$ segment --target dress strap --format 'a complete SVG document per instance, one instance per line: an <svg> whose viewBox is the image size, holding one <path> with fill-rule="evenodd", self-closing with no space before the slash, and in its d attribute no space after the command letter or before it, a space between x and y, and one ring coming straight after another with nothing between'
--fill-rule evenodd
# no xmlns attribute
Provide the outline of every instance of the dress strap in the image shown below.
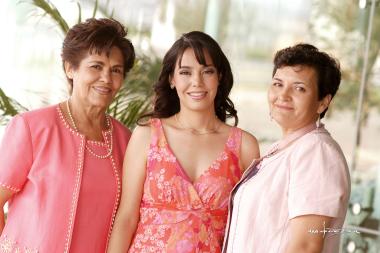
<svg viewBox="0 0 380 253"><path fill-rule="evenodd" d="M240 154L242 135L242 131L240 128L236 127L232 127L230 136L227 142L227 146L230 151L238 158L240 158Z"/></svg>
<svg viewBox="0 0 380 253"><path fill-rule="evenodd" d="M151 130L151 146L155 147L156 146L162 147L166 145L166 141L163 130L161 119L157 118L153 118L150 120Z"/></svg>

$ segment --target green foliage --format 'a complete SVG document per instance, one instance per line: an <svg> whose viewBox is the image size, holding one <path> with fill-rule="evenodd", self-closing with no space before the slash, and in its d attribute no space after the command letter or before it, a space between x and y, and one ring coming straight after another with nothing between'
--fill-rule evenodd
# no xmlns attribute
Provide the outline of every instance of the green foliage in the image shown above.
<svg viewBox="0 0 380 253"><path fill-rule="evenodd" d="M152 85L159 73L161 60L154 56L138 55L134 66L128 75L122 87L107 111L111 115L120 121L129 128L133 128L139 116L151 108ZM27 0L22 2L30 3L38 9L43 11L43 17L47 16L55 23L64 35L70 28L58 9L48 0ZM12 116L27 109L12 99L6 96L2 90L0 90L1 105L0 110L3 116ZM108 14L108 1L102 5L96 0L92 12L92 17L95 17L98 12L107 17L113 17L113 10ZM81 4L77 1L78 11L78 24L82 19L82 9ZM6 123L6 117L0 117L0 125Z"/></svg>
<svg viewBox="0 0 380 253"><path fill-rule="evenodd" d="M157 58L153 58L146 56L140 56L136 61L134 66L131 71L127 76L127 80L116 96L113 103L109 106L109 113L127 126L133 127L135 124L139 116L151 109L151 98L153 94L152 86L158 75L161 67L161 60Z"/></svg>
<svg viewBox="0 0 380 253"><path fill-rule="evenodd" d="M9 121L10 117L14 116L20 112L27 111L27 109L13 99L7 96L1 88L0 89L0 125L4 125Z"/></svg>
<svg viewBox="0 0 380 253"><path fill-rule="evenodd" d="M55 21L59 26L61 30L66 34L69 29L69 27L66 21L62 16L57 8L48 0L32 0L31 3L44 11L44 15L47 15ZM80 7L80 5L78 2L78 6ZM79 18L81 15L82 14L79 14Z"/></svg>

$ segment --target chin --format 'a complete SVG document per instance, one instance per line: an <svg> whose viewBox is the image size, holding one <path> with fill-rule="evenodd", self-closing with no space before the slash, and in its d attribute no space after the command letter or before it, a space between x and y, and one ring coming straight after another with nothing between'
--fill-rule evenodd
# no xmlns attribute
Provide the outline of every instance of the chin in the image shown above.
<svg viewBox="0 0 380 253"><path fill-rule="evenodd" d="M191 110L201 112L208 111L215 108L212 107L214 106L206 105L200 105L196 106L189 106L188 108Z"/></svg>
<svg viewBox="0 0 380 253"><path fill-rule="evenodd" d="M106 110L110 105L112 102L113 101L105 100L100 100L96 99L98 100L94 100L90 102L91 105L96 107L100 107Z"/></svg>
<svg viewBox="0 0 380 253"><path fill-rule="evenodd" d="M294 124L294 120L290 119L292 118L286 117L274 117L273 120L281 127L288 127Z"/></svg>

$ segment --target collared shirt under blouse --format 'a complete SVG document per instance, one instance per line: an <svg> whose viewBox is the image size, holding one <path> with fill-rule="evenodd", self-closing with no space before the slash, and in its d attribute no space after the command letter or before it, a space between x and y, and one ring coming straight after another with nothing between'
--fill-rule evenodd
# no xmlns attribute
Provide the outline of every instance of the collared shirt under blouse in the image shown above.
<svg viewBox="0 0 380 253"><path fill-rule="evenodd" d="M227 219L228 198L230 192L241 176L241 170L239 164L239 155L241 143L241 130L235 127L231 128L229 136L224 146L223 150L207 169L192 183L172 151L166 139L160 118L151 120L152 135L147 164L143 196L140 209L140 220L129 252L144 253L152 252L157 253L194 253L199 252L220 253Z"/></svg>
<svg viewBox="0 0 380 253"><path fill-rule="evenodd" d="M0 148L1 157L0 162L0 185L14 192L13 196L9 202L9 211L6 224L0 238L0 252L37 252L41 253L60 252L82 252L91 245L96 245L93 252L104 252L112 227L120 196L121 178L121 170L125 150L130 137L130 131L115 119L111 120L113 131L113 151L110 157L101 160L88 152L84 145L89 145L95 152L106 153L105 143L90 141L84 136L73 130L66 121L58 105L20 114L14 117L7 127ZM108 193L90 197L91 193L102 191ZM110 130L102 132L104 137L110 136Z"/></svg>
<svg viewBox="0 0 380 253"><path fill-rule="evenodd" d="M227 233L223 252L234 253L284 253L287 246L292 239L290 232L290 220L296 217L304 215L317 215L333 217L329 228L338 229L342 228L347 210L350 188L350 179L347 164L339 145L335 142L326 129L322 126L304 135L274 155L263 159L256 174L238 187L231 203L232 209L229 218L229 232L227 241ZM338 253L340 234L327 233L325 237L323 253ZM307 233L312 233L316 228L311 228ZM282 142L277 142L272 147L278 146Z"/></svg>

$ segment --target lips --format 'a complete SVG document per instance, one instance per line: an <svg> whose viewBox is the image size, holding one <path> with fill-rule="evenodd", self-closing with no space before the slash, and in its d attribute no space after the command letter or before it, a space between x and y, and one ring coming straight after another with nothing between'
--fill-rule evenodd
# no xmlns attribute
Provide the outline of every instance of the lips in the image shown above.
<svg viewBox="0 0 380 253"><path fill-rule="evenodd" d="M190 92L186 93L193 99L196 100L200 100L206 97L207 93L206 91L198 91L196 92Z"/></svg>
<svg viewBox="0 0 380 253"><path fill-rule="evenodd" d="M280 109L287 110L293 110L293 107L286 105L275 104L275 108L276 107Z"/></svg>
<svg viewBox="0 0 380 253"><path fill-rule="evenodd" d="M112 91L112 89L104 86L96 86L92 88L98 93L103 95L107 95L111 93Z"/></svg>

